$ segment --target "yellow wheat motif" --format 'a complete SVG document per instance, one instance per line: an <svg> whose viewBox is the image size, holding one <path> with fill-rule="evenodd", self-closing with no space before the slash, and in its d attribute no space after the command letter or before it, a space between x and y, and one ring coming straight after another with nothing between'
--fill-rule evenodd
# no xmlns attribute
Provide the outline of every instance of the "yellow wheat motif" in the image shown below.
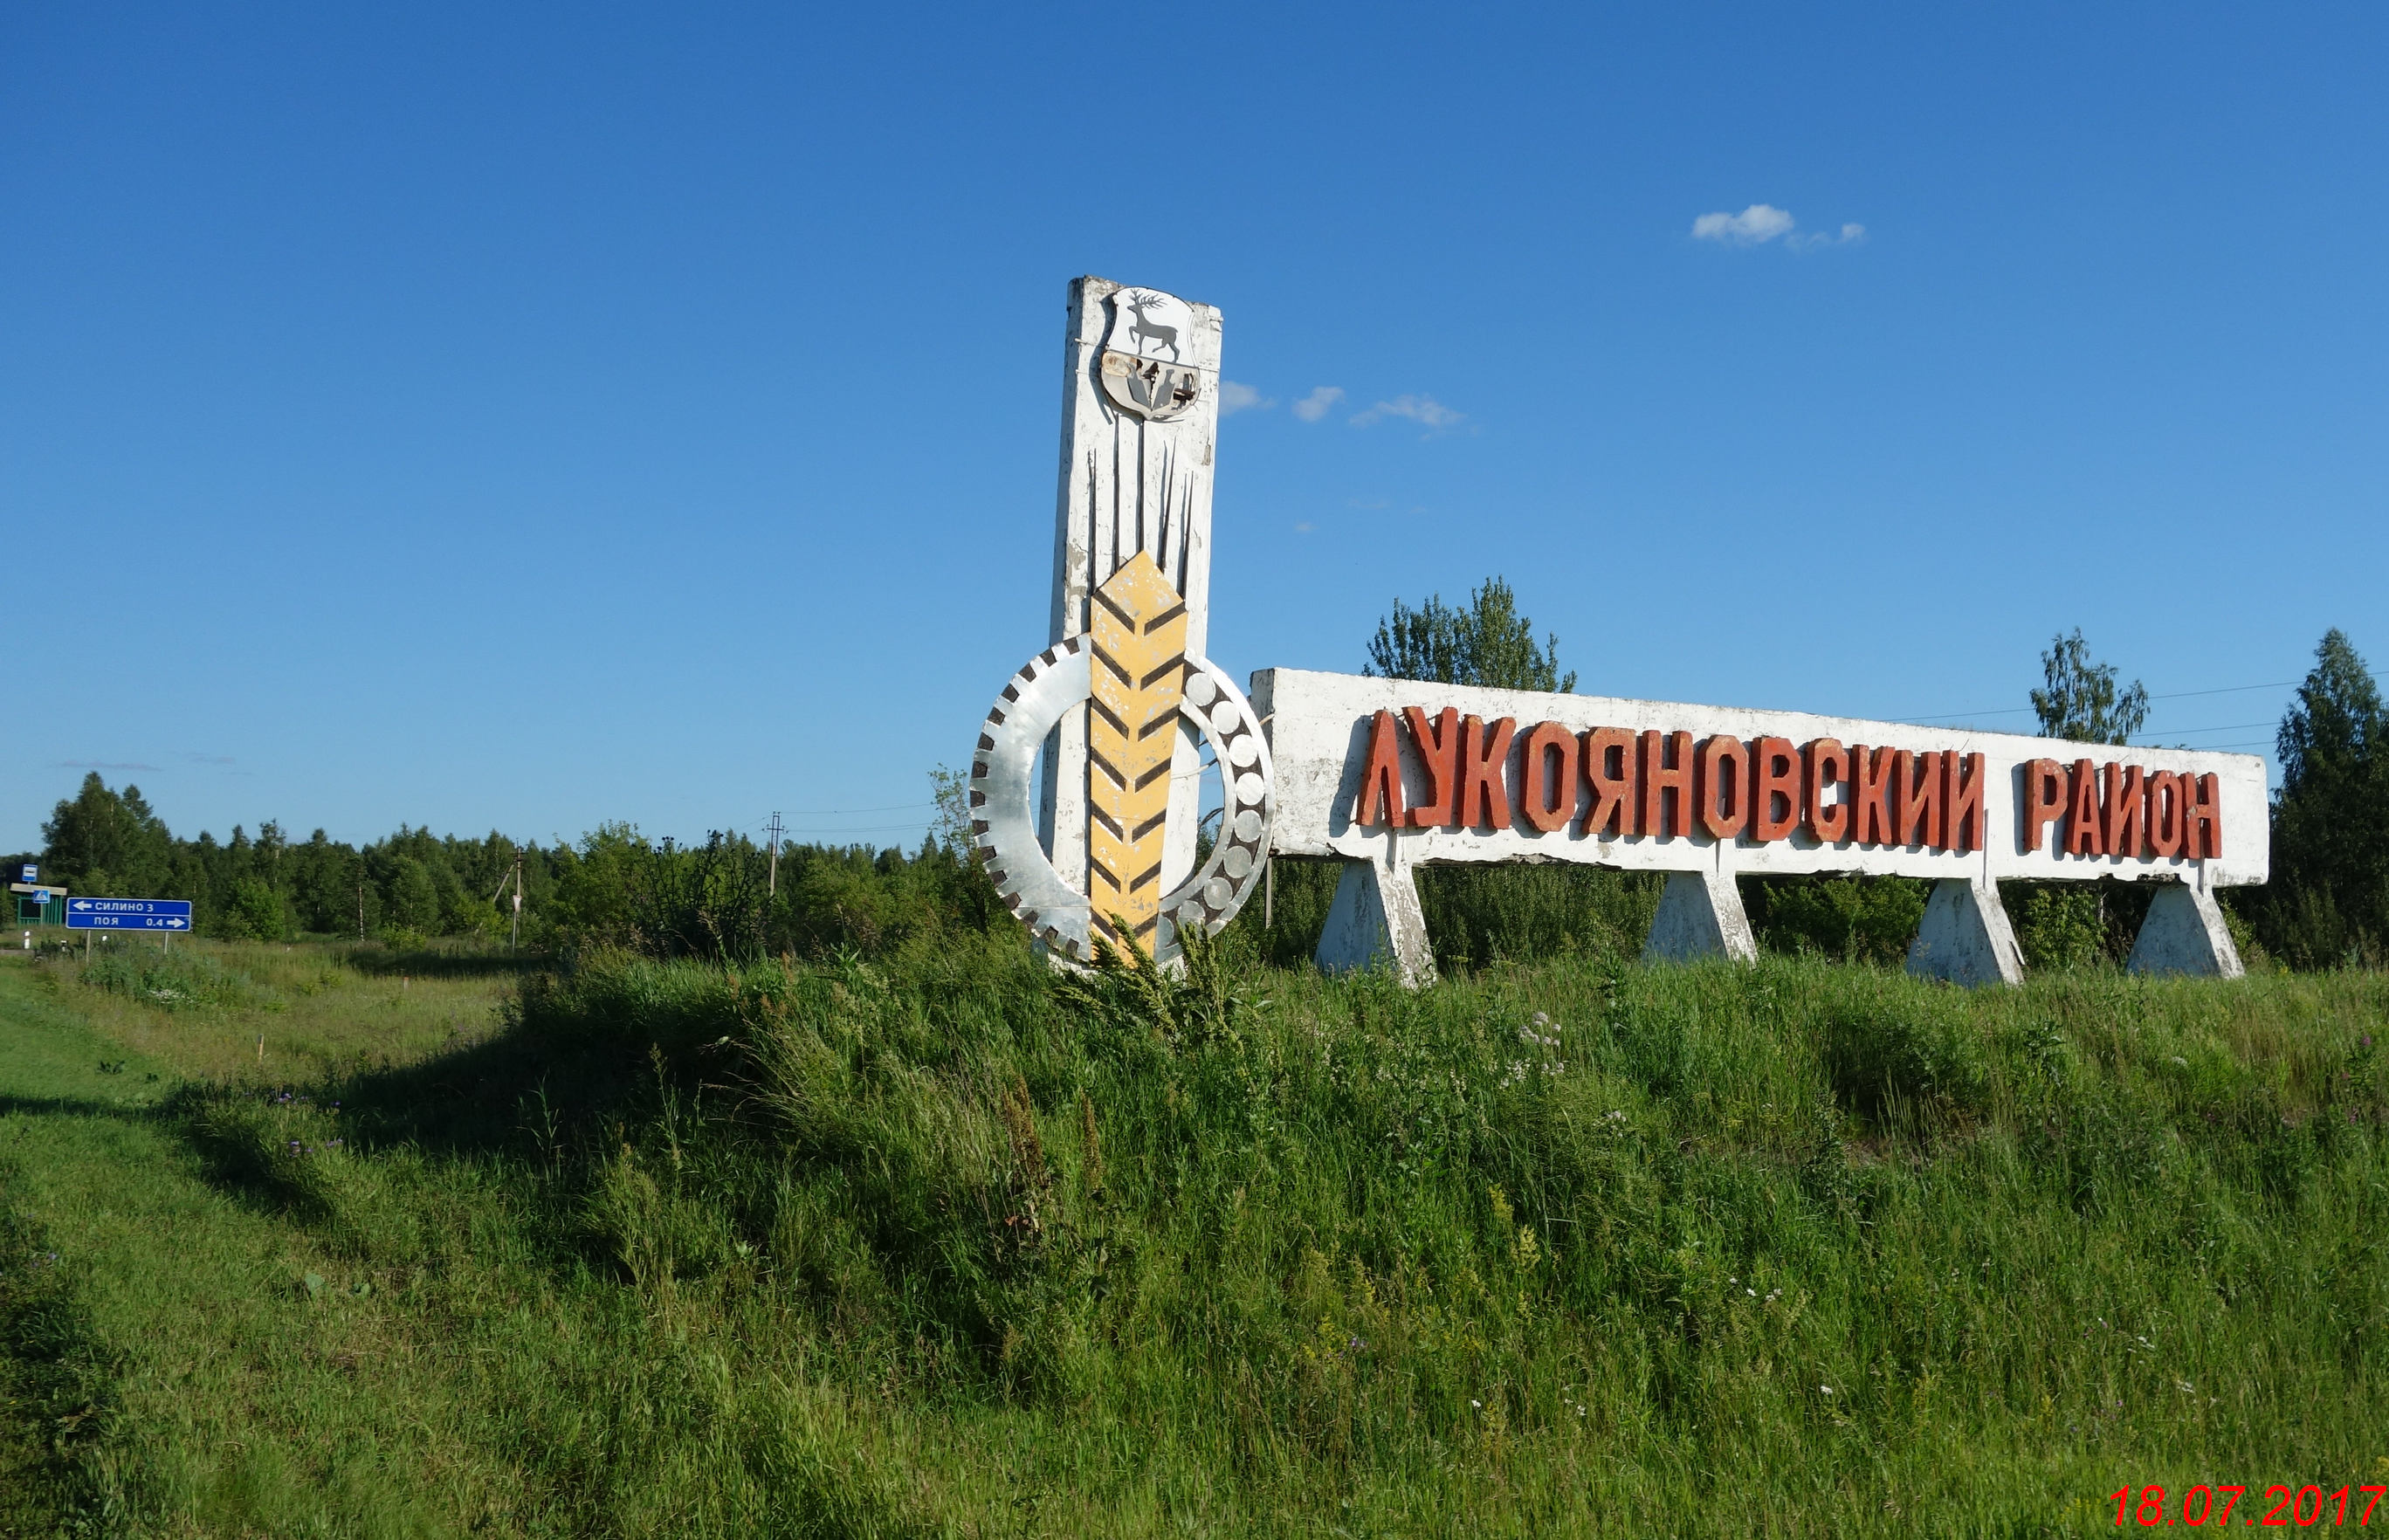
<svg viewBox="0 0 2389 1540"><path fill-rule="evenodd" d="M1187 618L1185 605L1147 553L1140 553L1115 571L1093 595L1092 640L1092 694L1089 718L1090 900L1094 922L1108 934L1114 913L1126 918L1139 940L1149 944L1158 912L1176 723L1182 701Z"/></svg>

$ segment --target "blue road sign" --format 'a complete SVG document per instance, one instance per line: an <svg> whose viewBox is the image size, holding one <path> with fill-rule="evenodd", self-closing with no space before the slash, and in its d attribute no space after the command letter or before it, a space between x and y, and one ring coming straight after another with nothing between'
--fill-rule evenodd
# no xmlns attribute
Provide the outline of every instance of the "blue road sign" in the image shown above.
<svg viewBox="0 0 2389 1540"><path fill-rule="evenodd" d="M53 896L49 889L35 887L28 896L33 904L45 908L49 903Z"/></svg>
<svg viewBox="0 0 2389 1540"><path fill-rule="evenodd" d="M68 900L66 924L69 929L95 929L186 932L192 928L190 901L182 900L75 897Z"/></svg>
<svg viewBox="0 0 2389 1540"><path fill-rule="evenodd" d="M22 872L21 881L28 884L32 884L37 881L38 865L34 863L27 863L22 865Z"/></svg>

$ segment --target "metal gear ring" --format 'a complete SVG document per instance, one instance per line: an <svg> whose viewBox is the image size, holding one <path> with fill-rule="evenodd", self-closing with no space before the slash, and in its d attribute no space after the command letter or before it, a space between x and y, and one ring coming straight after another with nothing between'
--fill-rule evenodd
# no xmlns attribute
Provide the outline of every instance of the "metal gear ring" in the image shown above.
<svg viewBox="0 0 2389 1540"><path fill-rule="evenodd" d="M1072 637L1046 650L1014 676L990 711L974 754L968 795L974 846L1006 905L1054 955L1080 964L1092 959L1089 899L1067 884L1053 865L1036 834L1031 769L1038 752L1064 714L1092 694L1085 638ZM1248 897L1264 869L1274 807L1273 770L1267 741L1247 698L1228 675L1206 658L1188 657L1180 714L1203 733L1216 756L1223 790L1220 830L1209 857L1186 881L1162 897L1154 947L1155 961L1169 963L1180 956L1179 934L1189 930L1211 935L1226 925Z"/></svg>

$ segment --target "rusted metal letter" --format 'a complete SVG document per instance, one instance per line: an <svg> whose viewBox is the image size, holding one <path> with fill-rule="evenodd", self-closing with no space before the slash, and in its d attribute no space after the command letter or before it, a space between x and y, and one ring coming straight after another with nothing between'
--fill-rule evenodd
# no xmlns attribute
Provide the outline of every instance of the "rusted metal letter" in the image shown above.
<svg viewBox="0 0 2389 1540"><path fill-rule="evenodd" d="M1982 753L1965 754L1953 750L1944 753L1943 848L1963 855L1983 847L1986 842L1985 790L1987 781L1987 757Z"/></svg>
<svg viewBox="0 0 2389 1540"><path fill-rule="evenodd" d="M1889 799L1895 768L1895 751L1887 748L1870 749L1861 744L1852 749L1852 838L1855 844L1884 846L1895 843Z"/></svg>
<svg viewBox="0 0 2389 1540"><path fill-rule="evenodd" d="M1850 778L1851 752L1835 738L1819 738L1806 745L1807 770L1804 801L1804 814L1809 832L1820 844L1835 844L1846 838L1850 831L1851 807L1846 801L1826 801L1828 786L1846 783Z"/></svg>
<svg viewBox="0 0 2389 1540"><path fill-rule="evenodd" d="M2023 825L2021 849L2034 853L2042 849L2046 826L2063 818L2067 803L2068 789L2064 766L2050 758L2038 758L2024 766Z"/></svg>
<svg viewBox="0 0 2389 1540"><path fill-rule="evenodd" d="M1712 837L1723 841L1736 837L1751 821L1753 800L1750 783L1751 758L1749 746L1738 738L1718 733L1705 742L1698 759L1699 778L1697 795L1701 825Z"/></svg>
<svg viewBox="0 0 2389 1540"><path fill-rule="evenodd" d="M1690 837L1693 824L1693 777L1695 752L1692 736L1687 731L1665 733L1652 729L1642 733L1642 832L1649 835ZM1671 817L1665 794L1675 792Z"/></svg>
<svg viewBox="0 0 2389 1540"><path fill-rule="evenodd" d="M2146 803L2143 767L2109 762L2104 769L2104 798L2107 821L2105 839L2108 854L2137 859L2144 852Z"/></svg>
<svg viewBox="0 0 2389 1540"><path fill-rule="evenodd" d="M1578 745L1574 732L1557 722L1544 721L1532 728L1524 738L1520 793L1523 817L1538 832L1550 833L1562 829L1574 818L1578 788Z"/></svg>
<svg viewBox="0 0 2389 1540"><path fill-rule="evenodd" d="M1455 826L1501 830L1512 824L1507 783L1507 762L1515 727L1514 719L1503 718L1489 724L1472 715L1465 719L1461 743L1459 807L1454 821Z"/></svg>
<svg viewBox="0 0 2389 1540"><path fill-rule="evenodd" d="M2066 855L2100 857L2105 855L2104 821L2100 804L2097 770L2088 757L2076 760L2072 774L2071 811L2067 821L2063 848Z"/></svg>
<svg viewBox="0 0 2389 1540"><path fill-rule="evenodd" d="M2183 804L2183 855L2197 859L2218 858L2223 854L2223 831L2220 803L2219 779L2216 774L2193 775L2185 771L2179 777L2180 797Z"/></svg>
<svg viewBox="0 0 2389 1540"><path fill-rule="evenodd" d="M1390 710L1381 709L1375 713L1372 725L1367 765L1353 811L1352 823L1361 827L1399 827L1404 823L1405 806L1399 744L1400 734L1398 720Z"/></svg>
<svg viewBox="0 0 2389 1540"><path fill-rule="evenodd" d="M1787 839L1803 821L1802 757L1788 738L1762 736L1752 746L1754 784L1752 823L1755 838L1763 843Z"/></svg>
<svg viewBox="0 0 2389 1540"><path fill-rule="evenodd" d="M2175 772L2160 770L2147 778L2145 791L2146 813L2145 823L2147 852L2158 858L2171 858L2181 854L2184 831L2184 804L2180 776Z"/></svg>
<svg viewBox="0 0 2389 1540"><path fill-rule="evenodd" d="M1461 713L1449 706L1436 719L1429 719L1420 706L1409 706L1404 711L1415 748L1424 769L1430 795L1429 800L1410 807L1407 815L1412 827L1432 827L1454 822L1458 801Z"/></svg>
<svg viewBox="0 0 2389 1540"><path fill-rule="evenodd" d="M1941 816L1942 752L1933 750L1919 755L1900 750L1895 757L1894 777L1897 808L1897 846L1942 847L1944 832Z"/></svg>
<svg viewBox="0 0 2389 1540"><path fill-rule="evenodd" d="M1582 740L1582 770L1593 794L1592 804L1579 826L1579 834L1596 837L1628 837L1642 833L1635 734L1619 727L1588 730Z"/></svg>

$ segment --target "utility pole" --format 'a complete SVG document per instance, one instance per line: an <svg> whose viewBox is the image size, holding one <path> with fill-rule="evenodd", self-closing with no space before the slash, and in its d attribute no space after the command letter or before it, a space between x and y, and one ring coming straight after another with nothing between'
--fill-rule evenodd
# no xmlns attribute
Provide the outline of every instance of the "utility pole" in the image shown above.
<svg viewBox="0 0 2389 1540"><path fill-rule="evenodd" d="M492 896L492 903L506 892L509 883L513 887L513 916L509 936L509 955L515 951L518 938L519 922L523 900L522 877L523 856L518 846L511 871L504 877Z"/></svg>
<svg viewBox="0 0 2389 1540"><path fill-rule="evenodd" d="M776 897L776 869L781 837L784 832L780 812L774 810L767 829L770 835L771 859L768 894Z"/></svg>

